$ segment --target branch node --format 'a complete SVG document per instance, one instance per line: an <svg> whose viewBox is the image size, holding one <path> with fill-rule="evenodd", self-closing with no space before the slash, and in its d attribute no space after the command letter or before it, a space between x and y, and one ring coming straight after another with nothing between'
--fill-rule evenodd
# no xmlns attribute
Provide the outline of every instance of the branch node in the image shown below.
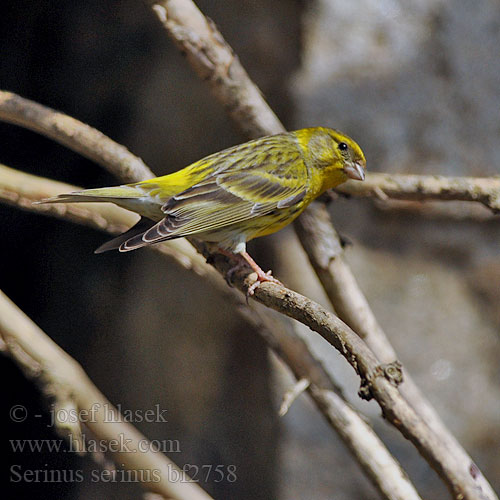
<svg viewBox="0 0 500 500"><path fill-rule="evenodd" d="M398 360L379 366L383 371L385 377L392 385L396 387L402 383L404 378L403 376L402 365Z"/></svg>
<svg viewBox="0 0 500 500"><path fill-rule="evenodd" d="M382 377L389 381L395 388L403 382L402 364L397 360L392 362L384 364L380 364L369 374L363 377L358 394L360 398L369 401L374 397L372 390L374 378Z"/></svg>

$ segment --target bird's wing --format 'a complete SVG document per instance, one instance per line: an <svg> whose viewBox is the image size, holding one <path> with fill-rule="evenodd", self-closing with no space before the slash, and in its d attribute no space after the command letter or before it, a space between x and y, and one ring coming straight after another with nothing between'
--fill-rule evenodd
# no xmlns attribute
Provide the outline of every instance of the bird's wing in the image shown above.
<svg viewBox="0 0 500 500"><path fill-rule="evenodd" d="M269 154L268 159L259 158L247 163L243 167L235 162L216 170L204 180L170 198L162 208L166 216L159 222L141 236L136 237L124 244L122 250L134 249L145 244L212 231L268 214L275 210L287 208L302 202L307 192L308 172L299 152L295 150L287 153L283 152L277 163Z"/></svg>

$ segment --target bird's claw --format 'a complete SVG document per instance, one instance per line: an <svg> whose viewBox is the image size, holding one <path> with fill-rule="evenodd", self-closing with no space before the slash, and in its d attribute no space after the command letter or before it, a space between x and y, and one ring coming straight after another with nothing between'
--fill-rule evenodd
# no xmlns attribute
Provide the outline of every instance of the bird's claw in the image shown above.
<svg viewBox="0 0 500 500"><path fill-rule="evenodd" d="M248 287L247 292L247 298L254 295L256 289L261 283L266 282L271 282L283 286L283 285L279 280L272 276L272 271L270 270L265 273L257 273L257 279L253 284Z"/></svg>

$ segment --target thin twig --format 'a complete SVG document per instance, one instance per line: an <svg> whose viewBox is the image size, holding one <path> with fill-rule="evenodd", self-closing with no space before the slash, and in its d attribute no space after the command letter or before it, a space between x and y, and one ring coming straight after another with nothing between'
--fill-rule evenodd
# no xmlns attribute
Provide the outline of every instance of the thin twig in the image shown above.
<svg viewBox="0 0 500 500"><path fill-rule="evenodd" d="M292 405L300 395L306 391L310 387L311 381L305 378L301 378L288 390L285 393L278 413L280 417L285 416L288 412Z"/></svg>
<svg viewBox="0 0 500 500"><path fill-rule="evenodd" d="M22 367L28 376L36 378L44 393L55 399L55 408L69 408L77 411L72 415L82 415L82 421L91 432L107 443L125 443L119 448L108 447L117 465L137 472L136 476L146 489L169 498L181 500L207 500L212 498L207 494L181 470L161 452L156 450L148 440L131 425L120 418L120 414L90 380L80 365L56 344L0 291L0 336L7 347L7 353ZM75 424L68 429L68 421L56 422L56 429L66 435L68 430L75 437ZM110 421L109 414L115 414L117 418ZM54 415L63 415L60 411Z"/></svg>
<svg viewBox="0 0 500 500"><path fill-rule="evenodd" d="M383 363L396 359L396 353L370 307L343 255L343 248L324 205L318 203L313 205L301 218L301 224L296 226L299 237L320 280L339 317L359 334ZM404 382L400 387L400 391L434 432L440 437L442 447L448 450L449 454L454 457L463 474L470 475L471 470L477 471L473 477L482 496L477 498L498 498L487 480L455 438L446 427L432 406L425 397L408 373L404 371Z"/></svg>
<svg viewBox="0 0 500 500"><path fill-rule="evenodd" d="M176 240L150 247L173 259L184 268L190 269L207 279L210 286L234 304L236 310L265 340L269 346L286 364L298 380L306 379L311 381L308 391L321 412L329 423L338 433L382 496L389 500L420 500L419 496L401 467L362 417L345 402L331 377L309 351L304 341L291 330L286 329L282 321L277 321L266 308L250 309L241 295L228 287L215 270L206 264L204 258L184 240ZM121 231L124 224L134 217L130 212L108 204L65 204L65 211L46 211L47 205L34 204L31 202L63 192L74 191L80 188L28 174L0 165L0 200L27 210L48 214L110 232ZM36 350L36 344L31 347Z"/></svg>
<svg viewBox="0 0 500 500"><path fill-rule="evenodd" d="M269 315L263 314L267 309L258 314L246 307L240 309L245 316L250 315L250 321L272 349L289 367L297 380L309 380L310 384L307 390L321 413L339 435L383 498L390 500L418 500L420 497L404 471L373 430L361 416L344 399L340 390L332 380L331 376L311 353L302 339L288 329L284 329L283 322L275 323Z"/></svg>
<svg viewBox="0 0 500 500"><path fill-rule="evenodd" d="M470 474L468 474L468 466L471 462L468 462L466 468L467 474L464 474L464 467L454 467L452 463L450 467L446 466L440 462L440 458L446 458L440 456L438 452L437 456L432 449L426 448L427 445L432 444L429 440L422 439L417 435L415 435L413 440L418 448L420 443L428 453L423 453L430 461L430 462L442 475L445 481L453 492L457 494L464 494L468 498L477 498L473 495L477 492L477 486L471 479ZM437 464L432 460L432 456L437 459ZM450 466L450 463L445 464ZM494 496L490 498L495 498Z"/></svg>

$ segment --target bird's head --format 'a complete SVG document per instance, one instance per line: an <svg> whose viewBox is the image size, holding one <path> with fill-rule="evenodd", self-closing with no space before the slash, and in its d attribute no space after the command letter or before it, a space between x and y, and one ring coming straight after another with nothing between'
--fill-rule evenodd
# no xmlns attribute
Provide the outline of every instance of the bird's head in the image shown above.
<svg viewBox="0 0 500 500"><path fill-rule="evenodd" d="M329 128L318 127L310 129L303 129L304 133L299 137L299 141L303 149L306 153L306 162L320 174L323 185L321 191L334 187L350 179L363 181L365 177L366 160L360 146L352 139L346 135L340 132Z"/></svg>

